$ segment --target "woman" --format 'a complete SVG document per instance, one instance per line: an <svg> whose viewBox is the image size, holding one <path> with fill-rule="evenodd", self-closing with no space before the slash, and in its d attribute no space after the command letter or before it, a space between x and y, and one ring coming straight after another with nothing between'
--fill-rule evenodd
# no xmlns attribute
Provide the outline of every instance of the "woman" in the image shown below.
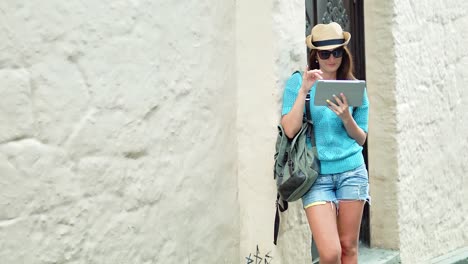
<svg viewBox="0 0 468 264"><path fill-rule="evenodd" d="M305 105L305 97L310 92L311 111L318 155L320 162L320 174L312 187L302 198L303 204L313 236L317 246L321 263L357 263L358 240L361 220L365 201L370 202L368 176L362 153L362 146L366 141L368 126L368 98L365 92L362 106L355 108L349 107L345 94L335 95L335 103L328 101L328 106L314 106L315 82L320 79L330 80L345 79L350 80L355 79L352 72L353 66L351 54L346 46L351 38L350 33L343 31L339 24L333 22L329 24L319 24L312 28L311 34L306 39L306 43L311 51L307 69L302 75L298 73L292 75L288 81L284 92L282 116L281 123L288 137L293 138L301 127Z"/></svg>

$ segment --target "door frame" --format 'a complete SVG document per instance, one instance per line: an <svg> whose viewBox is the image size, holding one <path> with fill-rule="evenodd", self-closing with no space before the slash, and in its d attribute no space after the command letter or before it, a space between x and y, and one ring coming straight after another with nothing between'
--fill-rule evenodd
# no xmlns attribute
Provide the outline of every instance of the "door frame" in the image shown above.
<svg viewBox="0 0 468 264"><path fill-rule="evenodd" d="M354 66L354 74L357 79L366 80L365 57L364 13L364 0L350 0L337 1L327 0L326 4L343 4L343 1L347 2L343 5L343 9L346 4L349 10L346 10L347 16L347 23L349 23L350 32L352 37L351 42L348 46L353 56ZM323 23L321 18L319 22L318 7L318 0L305 0L306 14L306 37L310 32L311 28L318 23ZM370 231L370 212L369 204L366 202L364 209L361 223L359 241L370 248L370 240L371 236ZM363 147L363 154L367 170L369 171L368 166L368 156L367 139ZM314 242L312 239L312 255L318 256ZM309 57L309 51L307 48L307 62ZM312 14L309 13L312 8ZM325 1L321 0L321 4Z"/></svg>

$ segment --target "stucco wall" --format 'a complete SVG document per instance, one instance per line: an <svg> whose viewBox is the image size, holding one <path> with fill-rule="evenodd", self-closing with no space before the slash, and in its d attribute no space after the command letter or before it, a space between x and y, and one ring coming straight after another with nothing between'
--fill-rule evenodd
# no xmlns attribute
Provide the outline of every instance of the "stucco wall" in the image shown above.
<svg viewBox="0 0 468 264"><path fill-rule="evenodd" d="M374 201L371 211L371 243L375 246L400 249L402 263L426 263L430 259L467 246L468 223L466 217L468 210L465 201L468 195L466 178L468 157L465 150L468 145L468 119L465 115L468 96L464 93L468 79L468 62L463 40L468 36L468 7L465 1L440 2L436 1L424 1L416 5L406 2L396 1L392 2L370 1L366 3L366 68L372 106L370 114L369 157L371 182Z"/></svg>
<svg viewBox="0 0 468 264"><path fill-rule="evenodd" d="M373 203L371 210L371 245L379 247L400 249L402 263L427 263L431 259L468 246L468 207L466 203L468 196L468 184L466 180L468 157L466 153L468 121L466 116L468 97L465 91L468 80L468 59L464 41L468 36L468 5L466 1L427 1L415 3L406 1L365 1L367 79L371 103L369 137L369 162Z"/></svg>
<svg viewBox="0 0 468 264"><path fill-rule="evenodd" d="M237 195L236 97L234 1L39 1L11 1L0 1L0 209L0 263L15 263L237 263L239 252L239 207Z"/></svg>
<svg viewBox="0 0 468 264"><path fill-rule="evenodd" d="M418 2L394 1L395 20L393 26L395 56L397 112L397 128L399 175L399 215L401 258L404 263L427 263L428 259L468 245L468 224L466 216L468 215L468 184L467 180L468 166L468 155L466 150L468 146L468 96L466 87L468 83L468 51L465 46L468 35L468 2L460 0L444 1L427 0Z"/></svg>
<svg viewBox="0 0 468 264"><path fill-rule="evenodd" d="M257 244L262 258L267 253L272 256L271 263L310 263L310 232L300 202L291 203L289 210L281 215L281 225L278 246L273 246L273 229L276 194L273 176L273 158L277 127L280 117L280 112L285 81L294 70L301 69L305 66L304 20L305 14L304 2L300 0L288 1L257 1L241 0L236 2L237 62L238 105L239 193L241 232L240 263L245 263L247 255L255 255Z"/></svg>
<svg viewBox="0 0 468 264"><path fill-rule="evenodd" d="M393 34L394 12L392 1L365 1L365 46L367 87L370 101L368 147L368 162L372 203L370 211L371 246L392 249L399 249L398 204L398 175L399 170L397 157L398 143L396 135L397 123L396 117L395 74L395 61L394 48L395 42Z"/></svg>

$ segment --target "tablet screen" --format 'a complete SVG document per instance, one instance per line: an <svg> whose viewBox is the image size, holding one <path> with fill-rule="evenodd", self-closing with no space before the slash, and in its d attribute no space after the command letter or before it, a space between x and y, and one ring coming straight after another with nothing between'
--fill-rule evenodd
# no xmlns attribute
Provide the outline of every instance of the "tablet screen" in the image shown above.
<svg viewBox="0 0 468 264"><path fill-rule="evenodd" d="M361 80L318 80L317 82L314 100L314 105L321 106L328 106L327 99L335 103L336 103L333 97L333 95L340 97L341 92L346 96L349 106L361 106L363 100L365 85L365 81Z"/></svg>

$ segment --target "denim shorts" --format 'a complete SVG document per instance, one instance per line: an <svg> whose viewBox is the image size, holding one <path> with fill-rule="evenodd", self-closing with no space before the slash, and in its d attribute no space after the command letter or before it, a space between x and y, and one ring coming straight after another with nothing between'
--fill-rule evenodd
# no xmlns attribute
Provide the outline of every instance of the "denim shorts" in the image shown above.
<svg viewBox="0 0 468 264"><path fill-rule="evenodd" d="M370 202L368 174L367 170L364 164L356 168L342 173L332 174L319 174L315 182L307 193L302 198L304 209L315 205L324 204L327 202L333 202L337 207L340 200L360 200Z"/></svg>

